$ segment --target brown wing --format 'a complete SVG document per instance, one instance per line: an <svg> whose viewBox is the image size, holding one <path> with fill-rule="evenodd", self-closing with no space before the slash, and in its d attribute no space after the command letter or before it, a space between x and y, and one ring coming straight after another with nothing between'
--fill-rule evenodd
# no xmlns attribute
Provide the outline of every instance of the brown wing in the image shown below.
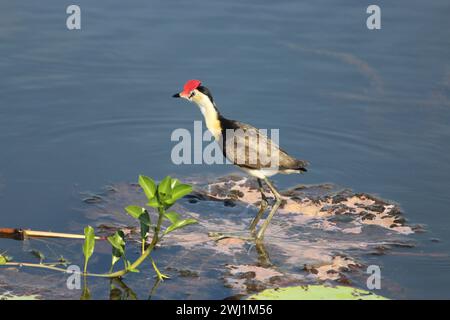
<svg viewBox="0 0 450 320"><path fill-rule="evenodd" d="M249 169L278 168L281 170L289 169L307 171L303 168L308 163L296 159L290 156L283 150L279 147L277 143L267 137L265 130L260 130L250 125L240 122L230 120L230 124L223 130L224 150L224 154L232 163ZM274 136L272 132L272 138L279 138Z"/></svg>

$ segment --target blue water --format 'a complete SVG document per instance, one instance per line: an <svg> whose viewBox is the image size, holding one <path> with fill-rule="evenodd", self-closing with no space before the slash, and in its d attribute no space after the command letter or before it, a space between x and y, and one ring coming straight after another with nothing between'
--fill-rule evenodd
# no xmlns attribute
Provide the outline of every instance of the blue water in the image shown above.
<svg viewBox="0 0 450 320"><path fill-rule="evenodd" d="M298 183L331 182L357 190L377 194L400 204L410 222L426 224L427 232L413 237L419 244L416 250L421 253L448 252L450 248L450 125L450 4L446 1L376 1L382 10L382 30L369 31L365 24L368 2L348 1L344 4L329 0L304 3L296 1L111 1L76 1L82 11L82 30L68 31L65 25L67 3L55 0L25 1L0 2L0 227L27 227L36 229L68 231L68 222L79 218L80 191L97 191L110 182L134 181L140 172L159 179L165 176L218 175L235 170L231 166L175 165L170 160L172 130L179 128L193 129L193 121L202 118L196 106L170 98L188 79L197 78L210 88L222 113L261 128L280 128L280 144L293 155L311 161L311 168L307 175L274 177L282 188ZM410 298L450 298L450 259L394 256L386 259L384 267L386 274L397 280ZM0 249L9 245L8 240L0 240ZM439 243L430 242L431 237L440 239Z"/></svg>

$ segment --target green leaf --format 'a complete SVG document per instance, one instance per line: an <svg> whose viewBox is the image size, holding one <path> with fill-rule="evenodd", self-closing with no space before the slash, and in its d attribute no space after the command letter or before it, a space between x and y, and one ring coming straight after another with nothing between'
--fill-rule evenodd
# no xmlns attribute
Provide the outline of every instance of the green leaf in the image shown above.
<svg viewBox="0 0 450 320"><path fill-rule="evenodd" d="M45 258L44 254L41 252L37 250L32 250L31 253L33 255L37 258L39 259L39 263L41 264Z"/></svg>
<svg viewBox="0 0 450 320"><path fill-rule="evenodd" d="M298 286L273 289L267 289L261 292L248 297L249 300L386 300L387 298L377 295L368 291L350 287L342 286L331 287L322 285L309 285L307 286Z"/></svg>
<svg viewBox="0 0 450 320"><path fill-rule="evenodd" d="M110 272L112 272L114 266L121 258L117 256L113 253L112 255L112 259L111 263ZM117 249L113 248L113 252Z"/></svg>
<svg viewBox="0 0 450 320"><path fill-rule="evenodd" d="M138 273L141 272L137 269L135 269L129 268L128 271L134 273Z"/></svg>
<svg viewBox="0 0 450 320"><path fill-rule="evenodd" d="M176 201L177 200L192 192L192 186L185 184L178 184L172 191L172 200Z"/></svg>
<svg viewBox="0 0 450 320"><path fill-rule="evenodd" d="M175 179L171 179L171 189L173 190L176 186L180 184L180 181L178 179L174 178Z"/></svg>
<svg viewBox="0 0 450 320"><path fill-rule="evenodd" d="M158 193L160 197L160 199L170 198L171 190L171 177L169 176L167 176L159 183L158 188Z"/></svg>
<svg viewBox="0 0 450 320"><path fill-rule="evenodd" d="M165 203L166 208L168 208L173 205L173 204L177 201L172 199L172 198L167 198L163 200L164 205Z"/></svg>
<svg viewBox="0 0 450 320"><path fill-rule="evenodd" d="M1 253L0 254L0 265L5 264L8 262L12 261L13 258L10 256L6 255L6 251Z"/></svg>
<svg viewBox="0 0 450 320"><path fill-rule="evenodd" d="M138 219L145 210L146 209L138 206L132 205L129 206L128 205L125 209L129 215L136 219Z"/></svg>
<svg viewBox="0 0 450 320"><path fill-rule="evenodd" d="M193 219L187 219L183 220L179 220L171 225L165 230L164 234L167 234L177 229L183 228L191 224L197 223L197 220Z"/></svg>
<svg viewBox="0 0 450 320"><path fill-rule="evenodd" d="M58 263L62 265L66 266L71 263L69 262L71 261L69 261L64 257L61 255L58 259Z"/></svg>
<svg viewBox="0 0 450 320"><path fill-rule="evenodd" d="M169 212L168 212L164 214L167 219L173 224L177 222L180 218L180 215L177 213L173 211Z"/></svg>
<svg viewBox="0 0 450 320"><path fill-rule="evenodd" d="M144 242L146 238L150 228L151 222L149 214L145 209L144 211L139 218L140 224L140 228L141 238Z"/></svg>
<svg viewBox="0 0 450 320"><path fill-rule="evenodd" d="M114 249L116 249L120 255L121 256L123 255L124 251L125 243L124 239L124 235L123 231L118 231L114 233L114 235L107 237L107 239Z"/></svg>
<svg viewBox="0 0 450 320"><path fill-rule="evenodd" d="M138 269L134 268L135 269L131 268L131 264L132 265L130 261L126 260L125 259L125 263L126 269L130 272L137 273L141 272Z"/></svg>
<svg viewBox="0 0 450 320"><path fill-rule="evenodd" d="M140 217L139 218L140 223L146 226L151 226L151 222L150 217L148 211L144 209L144 210Z"/></svg>
<svg viewBox="0 0 450 320"><path fill-rule="evenodd" d="M95 243L95 236L94 229L90 226L88 226L84 229L85 239L83 246L83 252L85 259L84 268L84 272L85 274L87 270L87 266L88 262L94 251Z"/></svg>
<svg viewBox="0 0 450 320"><path fill-rule="evenodd" d="M153 197L155 198L150 199L148 203L146 204L151 207L156 208L160 207L160 204L157 198L158 197Z"/></svg>
<svg viewBox="0 0 450 320"><path fill-rule="evenodd" d="M124 209L129 213L129 214L140 221L140 227L141 239L145 239L150 227L151 223L150 217L149 214L145 208L143 208L136 206L129 206ZM157 198L152 198L155 199Z"/></svg>
<svg viewBox="0 0 450 320"><path fill-rule="evenodd" d="M156 189L156 187L155 183L151 178L141 175L140 174L138 182L141 187L149 200L155 197L157 187Z"/></svg>
<svg viewBox="0 0 450 320"><path fill-rule="evenodd" d="M125 242L124 238L125 236L123 232L124 231L118 230L114 235L107 237L107 239L110 243L112 246L112 257L111 270L118 261L124 256L125 250Z"/></svg>

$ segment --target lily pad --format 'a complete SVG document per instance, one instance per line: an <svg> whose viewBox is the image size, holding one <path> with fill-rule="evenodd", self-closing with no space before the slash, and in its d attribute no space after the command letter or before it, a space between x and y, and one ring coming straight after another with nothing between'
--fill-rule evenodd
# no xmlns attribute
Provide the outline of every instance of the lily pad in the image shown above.
<svg viewBox="0 0 450 320"><path fill-rule="evenodd" d="M10 292L6 292L4 293L0 293L0 300L38 300L40 299L39 295L32 294L28 295L16 295Z"/></svg>
<svg viewBox="0 0 450 320"><path fill-rule="evenodd" d="M282 288L270 289L265 290L257 294L252 295L247 298L250 300L388 300L386 298L367 291L355 288L343 286L330 287L321 285L311 285L307 286L298 286Z"/></svg>

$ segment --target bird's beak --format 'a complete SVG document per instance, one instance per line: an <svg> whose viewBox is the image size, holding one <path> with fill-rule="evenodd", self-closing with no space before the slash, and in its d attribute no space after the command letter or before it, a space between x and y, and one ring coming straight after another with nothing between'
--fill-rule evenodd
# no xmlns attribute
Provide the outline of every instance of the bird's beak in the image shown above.
<svg viewBox="0 0 450 320"><path fill-rule="evenodd" d="M171 97L176 98L181 98L180 94L178 93L175 94Z"/></svg>

